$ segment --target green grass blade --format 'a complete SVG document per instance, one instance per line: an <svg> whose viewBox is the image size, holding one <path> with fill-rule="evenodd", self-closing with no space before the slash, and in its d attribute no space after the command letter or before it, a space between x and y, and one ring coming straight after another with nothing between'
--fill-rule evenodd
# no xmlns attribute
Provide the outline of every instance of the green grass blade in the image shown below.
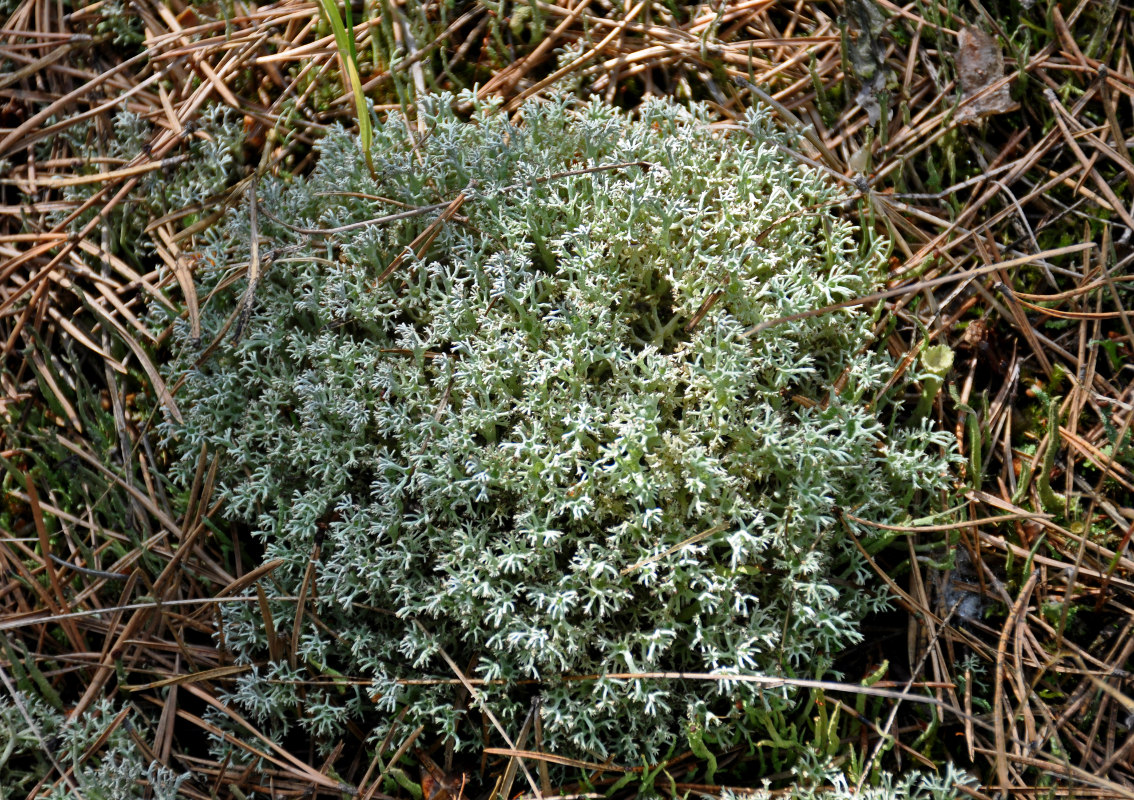
<svg viewBox="0 0 1134 800"><path fill-rule="evenodd" d="M320 0L321 7L331 27L343 67L344 88L353 94L358 122L361 147L368 166L373 174L373 168L370 151L373 139L373 135L370 118L362 88L353 36L353 26L348 27L340 14L335 0ZM350 19L349 3L346 8L347 19Z"/></svg>

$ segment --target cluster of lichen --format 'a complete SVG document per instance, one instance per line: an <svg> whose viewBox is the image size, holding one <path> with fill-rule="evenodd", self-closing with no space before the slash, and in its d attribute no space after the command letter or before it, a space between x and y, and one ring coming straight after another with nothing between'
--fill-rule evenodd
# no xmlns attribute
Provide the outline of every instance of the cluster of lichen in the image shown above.
<svg viewBox="0 0 1134 800"><path fill-rule="evenodd" d="M170 376L186 380L178 397L185 423L165 428L187 479L204 445L216 455L226 515L254 526L268 558L283 561L264 585L276 637L291 638L300 586L320 540L297 652L241 676L230 698L277 735L298 723L323 740L379 703L378 738L395 717L466 746L482 742L481 716L449 684L406 685L402 679L453 678L440 650L480 683L477 695L514 732L539 691L545 748L640 763L683 741L690 714L722 743L748 734L745 707L786 704L786 695L739 682L608 677L616 673L826 675L839 651L860 640L857 623L886 600L835 514L838 504L874 520L896 521L922 493L943 486L947 444L922 426L896 426L876 403L895 366L868 348L871 318L861 311L845 311L789 322L748 336L751 326L869 292L879 279L882 244L860 244L853 227L828 209L838 187L795 160L765 114L755 110L735 129L712 126L702 111L648 101L633 118L600 103L578 104L566 98L523 107L518 124L484 104L462 120L444 95L420 104L418 126L395 116L375 130L372 176L353 138L341 132L322 140L319 167L309 179L263 178L256 191L256 232L248 204L212 233L204 261L232 267L201 275L202 341L178 320ZM258 604L233 603L223 611L224 642L241 662L265 664L271 649ZM261 263L250 317L236 338L227 327L247 292L230 270L247 269L254 235ZM373 681L373 689L303 687L298 682L326 669ZM428 245L422 233L462 191L465 200ZM217 336L222 344L203 361L201 349Z"/></svg>
<svg viewBox="0 0 1134 800"><path fill-rule="evenodd" d="M219 200L236 178L237 167L241 159L244 136L241 118L226 106L212 102L204 106L192 124L185 127L181 140L165 153L166 162L161 169L150 169L135 176L133 189L116 203L90 202L106 190L100 181L81 182L64 188L62 208L50 215L57 224L67 220L69 230L79 232L99 216L98 232L86 234L97 238L132 267L143 267L146 257L154 254L156 238L150 225L163 217L186 227L215 211ZM153 149L160 130L143 116L129 110L121 110L108 122L92 121L69 126L62 136L73 152L95 157L78 170L92 176L109 169L106 164L132 165ZM100 255L89 259L94 270L101 268ZM47 158L54 140L44 142L43 157ZM74 208L86 209L76 216Z"/></svg>
<svg viewBox="0 0 1134 800"><path fill-rule="evenodd" d="M59 700L54 694L14 689L9 683L0 687L0 800L11 800L33 796L46 800L69 800L78 796L94 800L127 800L131 799L176 800L187 775L180 775L146 756L131 736L131 724L146 725L136 713L121 713L110 701L100 700L76 719L70 720L48 700ZM51 781L45 782L44 775L52 775Z"/></svg>

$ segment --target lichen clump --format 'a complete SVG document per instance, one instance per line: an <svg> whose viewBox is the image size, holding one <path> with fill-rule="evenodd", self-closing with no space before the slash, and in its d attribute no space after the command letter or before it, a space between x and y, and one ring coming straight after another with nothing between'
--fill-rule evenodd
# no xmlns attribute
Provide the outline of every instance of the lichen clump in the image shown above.
<svg viewBox="0 0 1134 800"><path fill-rule="evenodd" d="M318 537L321 543L296 654L241 678L231 698L276 733L295 723L326 737L352 716L370 716L377 738L406 707L405 731L419 724L464 746L482 743L481 713L451 685L403 685L398 679L453 678L440 649L482 684L479 697L515 733L539 691L545 749L642 763L684 739L690 714L721 742L753 732L753 707L786 702L786 694L736 682L602 677L618 673L672 672L825 676L839 651L860 640L856 623L886 602L834 512L837 504L877 521L900 520L922 491L943 485L944 445L919 426L902 427L878 416L894 365L868 349L870 314L846 310L745 335L750 326L869 292L879 281L882 244L861 245L854 229L829 209L839 187L793 159L765 113L755 110L734 130L711 125L704 111L648 101L633 117L598 102L527 104L517 122L481 103L465 121L442 96L422 105L419 128L395 116L375 132L372 178L353 138L340 131L322 140L318 167L308 179L264 179L258 187L256 235L264 270L239 339L223 329L246 293L225 271L201 275L203 339L179 321L173 375L188 374L178 398L185 424L170 427L187 481L204 444L215 453L228 516L253 525L268 558L284 561L265 583L277 638L289 642L297 597ZM224 642L244 660L264 663L271 651L256 603L225 607ZM247 265L252 235L248 205L215 235L206 255L218 264ZM378 279L441 212L402 213L451 201L463 191L467 199L430 242ZM373 689L297 689L293 682L327 669L374 681ZM202 349L219 334L222 346L198 364Z"/></svg>

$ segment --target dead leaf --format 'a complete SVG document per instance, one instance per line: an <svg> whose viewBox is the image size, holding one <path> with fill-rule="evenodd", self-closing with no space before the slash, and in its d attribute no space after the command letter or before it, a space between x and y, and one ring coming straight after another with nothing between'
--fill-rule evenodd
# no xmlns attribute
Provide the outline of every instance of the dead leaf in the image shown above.
<svg viewBox="0 0 1134 800"><path fill-rule="evenodd" d="M893 71L886 65L886 48L879 38L885 28L886 20L873 0L847 0L845 7L845 17L841 24L844 57L845 62L861 85L861 89L855 99L859 106L865 110L872 125L877 124L881 116L882 103L889 104L889 90L894 81Z"/></svg>
<svg viewBox="0 0 1134 800"><path fill-rule="evenodd" d="M995 36L989 34L976 27L966 26L959 32L959 44L956 60L958 77L962 93L962 103L958 115L958 121L966 122L1015 110L1020 106L1011 99L1008 82L1003 82L995 88L990 88L1004 77L1004 60L1002 50Z"/></svg>

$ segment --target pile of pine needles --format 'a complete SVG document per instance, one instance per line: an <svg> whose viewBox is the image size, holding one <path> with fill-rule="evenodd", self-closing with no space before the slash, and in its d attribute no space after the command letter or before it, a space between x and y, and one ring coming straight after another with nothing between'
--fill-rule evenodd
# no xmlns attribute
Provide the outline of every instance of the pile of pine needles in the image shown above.
<svg viewBox="0 0 1134 800"><path fill-rule="evenodd" d="M356 74L376 113L414 118L415 99L428 92L471 88L513 112L525 99L562 87L631 108L652 94L706 102L726 126L756 102L772 105L782 126L801 134L799 156L845 187L847 211L895 242L887 291L862 301L879 310L878 338L906 370L923 371L922 355L949 346L954 366L930 414L957 438L965 459L952 512L894 530L897 543L872 561L900 612L871 620L870 644L843 659L849 689L886 666L876 687L934 695L943 705L930 721L895 698L863 707L826 697L860 724L841 744L863 765L882 758L891 769L962 764L980 780L970 795L1134 797L1134 699L1128 696L1134 637L1134 461L1128 444L1134 408L1134 333L1129 312L1134 210L1134 39L1129 8L1103 2L938 2L743 0L697 4L629 0L367 1L354 7L353 51L340 45L320 3L100 1L73 8L46 0L10 0L0 32L0 436L4 499L0 514L0 678L55 695L70 718L81 718L99 697L114 697L154 722L129 733L148 756L192 777L181 789L186 797L356 795L376 798L383 765L405 755L419 764L427 798L468 796L442 743L423 735L373 752L360 729L317 756L316 742L284 749L216 698L218 689L243 669L226 654L217 611L219 602L253 602L275 565L253 563L254 546L221 523L209 452L202 452L189 497L173 497L153 425L158 414L178 415L176 386L165 386L157 368L168 332L146 324L150 304L195 314L195 241L242 197L257 172L307 169L320 134L335 122L358 123L348 74ZM143 176L177 169L202 137L201 115L219 106L241 121L245 143L227 186L209 201L138 221L140 241L119 241L110 222L132 212ZM200 744L214 729L201 715L211 705L261 741L259 770L213 762ZM131 159L104 154L122 109L148 120L154 135ZM723 788L679 780L696 772L696 757L685 752L667 764L677 791L717 796ZM490 789L516 756L496 751L482 760L477 783ZM589 768L590 784L602 788L643 767L610 764ZM742 774L747 753L719 753L722 774ZM36 784L35 797L68 778L52 773ZM523 755L534 767L551 760L537 746Z"/></svg>

